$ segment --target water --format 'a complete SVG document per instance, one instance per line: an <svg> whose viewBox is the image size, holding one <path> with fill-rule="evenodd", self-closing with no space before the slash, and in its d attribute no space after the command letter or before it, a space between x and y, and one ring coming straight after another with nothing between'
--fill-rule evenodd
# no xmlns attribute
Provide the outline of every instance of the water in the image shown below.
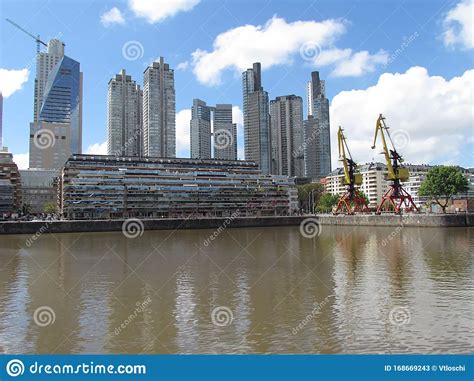
<svg viewBox="0 0 474 381"><path fill-rule="evenodd" d="M27 235L0 236L0 352L13 353L472 353L474 349L473 290L474 230L465 228L403 228L323 227L320 235L314 238L304 238L297 227L226 229L206 246L204 242L214 230L149 231L134 239L126 238L121 232L82 234L45 234L27 244Z"/></svg>

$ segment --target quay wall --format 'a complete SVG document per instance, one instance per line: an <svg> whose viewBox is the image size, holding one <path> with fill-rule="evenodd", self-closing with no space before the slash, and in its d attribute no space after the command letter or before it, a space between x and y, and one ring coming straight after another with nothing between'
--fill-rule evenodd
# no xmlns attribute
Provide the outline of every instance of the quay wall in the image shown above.
<svg viewBox="0 0 474 381"><path fill-rule="evenodd" d="M214 229L227 226L232 228L249 227L298 226L304 219L311 218L323 225L375 226L436 227L474 227L474 214L448 214L444 215L424 214L413 214L411 215L356 215L352 216L338 215L293 216L281 217L238 217L233 219L227 218L169 219L144 219L139 222L143 225L144 230L206 229ZM126 220L73 220L65 221L16 221L0 222L0 234L20 234L86 232L121 231Z"/></svg>

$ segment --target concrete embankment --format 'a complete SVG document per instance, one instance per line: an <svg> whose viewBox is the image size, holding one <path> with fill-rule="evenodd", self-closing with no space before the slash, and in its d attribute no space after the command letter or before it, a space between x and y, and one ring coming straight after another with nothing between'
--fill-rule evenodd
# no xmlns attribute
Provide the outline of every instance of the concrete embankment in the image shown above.
<svg viewBox="0 0 474 381"><path fill-rule="evenodd" d="M227 226L232 228L245 227L298 226L304 219L313 218L322 225L377 226L433 227L474 227L474 214L441 215L415 214L401 216L393 215L385 215L381 216L373 215L338 216L328 215L281 217L240 217L232 219L220 218L142 220L138 223L143 224L144 230L205 229L214 229ZM0 234L25 234L81 232L121 231L125 220L76 220L69 221L0 222Z"/></svg>

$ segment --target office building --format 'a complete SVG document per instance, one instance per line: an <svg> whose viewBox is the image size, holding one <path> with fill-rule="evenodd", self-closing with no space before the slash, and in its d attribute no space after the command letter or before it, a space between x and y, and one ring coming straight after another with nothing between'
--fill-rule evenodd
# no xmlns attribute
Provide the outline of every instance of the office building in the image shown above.
<svg viewBox="0 0 474 381"><path fill-rule="evenodd" d="M232 110L232 104L216 104L216 105L213 111L213 121L214 153L214 158L222 160L237 160L237 125L233 123Z"/></svg>
<svg viewBox="0 0 474 381"><path fill-rule="evenodd" d="M270 129L269 100L268 93L263 89L261 81L261 67L260 63L254 63L252 68L248 69L242 73L243 98L244 136L244 141L245 159L255 162L263 173L270 173L271 169L271 140Z"/></svg>
<svg viewBox="0 0 474 381"><path fill-rule="evenodd" d="M158 62L154 62L144 71L143 102L143 155L153 157L175 157L176 153L176 112L175 99L174 70L169 68L169 64L165 63L162 56Z"/></svg>
<svg viewBox="0 0 474 381"><path fill-rule="evenodd" d="M174 217L179 218L192 216L197 217L227 217L233 215L244 216L289 215L298 203L294 180L287 176L263 175L255 163L245 161L213 160L166 158L138 158L90 155L74 155L67 162L62 171L60 186L60 207L64 217L69 219L114 218L153 218Z"/></svg>
<svg viewBox="0 0 474 381"><path fill-rule="evenodd" d="M190 132L190 150L191 158L196 159L211 159L211 107L207 106L205 102L199 99L194 99L191 111Z"/></svg>
<svg viewBox="0 0 474 381"><path fill-rule="evenodd" d="M82 76L79 63L64 54L64 44L57 40L52 40L49 44L47 53L38 54L37 75L35 82L35 102L34 122L30 123L30 145L29 168L55 169L60 168L72 153L82 153Z"/></svg>
<svg viewBox="0 0 474 381"><path fill-rule="evenodd" d="M64 43L57 39L53 39L48 42L47 51L38 53L37 57L36 66L35 91L34 96L34 122L38 122L41 109L44 97L44 93L48 78L53 69L62 59L64 57L65 47Z"/></svg>
<svg viewBox="0 0 474 381"><path fill-rule="evenodd" d="M271 128L272 156L272 173L274 174L300 177L304 176L303 122L303 102L301 97L295 95L279 96L270 102Z"/></svg>
<svg viewBox="0 0 474 381"><path fill-rule="evenodd" d="M326 176L331 170L331 155L330 132L329 101L326 97L325 92L326 90L324 81L320 80L319 72L315 71L311 73L311 80L308 84L307 88L308 110L308 118L305 122L304 134L305 146L305 176L314 179L320 179Z"/></svg>
<svg viewBox="0 0 474 381"><path fill-rule="evenodd" d="M17 166L13 160L13 156L11 153L1 150L0 153L0 217L16 212L20 211L22 202L21 197L21 184L19 171Z"/></svg>
<svg viewBox="0 0 474 381"><path fill-rule="evenodd" d="M122 156L141 156L142 148L142 92L139 86L123 69L120 74L115 75L108 83L107 112L107 151L109 155Z"/></svg>
<svg viewBox="0 0 474 381"><path fill-rule="evenodd" d="M22 199L24 212L34 214L40 214L45 212L48 205L57 205L58 201L57 186L57 181L58 171L54 170L34 169L27 169L25 170L20 170Z"/></svg>

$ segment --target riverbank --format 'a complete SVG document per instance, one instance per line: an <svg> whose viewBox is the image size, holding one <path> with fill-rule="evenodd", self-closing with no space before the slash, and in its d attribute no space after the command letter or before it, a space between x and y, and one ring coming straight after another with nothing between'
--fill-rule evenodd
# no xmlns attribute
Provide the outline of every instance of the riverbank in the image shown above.
<svg viewBox="0 0 474 381"><path fill-rule="evenodd" d="M246 227L298 226L304 219L313 218L315 222L324 225L377 226L433 227L474 227L474 214L449 214L445 215L433 214L415 214L401 216L395 215L360 215L348 216L340 215L336 216L332 215L265 217L210 218L188 219L153 219L135 220L142 230L165 230L188 229L214 229L227 226L235 228ZM20 234L86 232L121 231L125 220L76 220L72 221L18 221L0 222L0 234Z"/></svg>

